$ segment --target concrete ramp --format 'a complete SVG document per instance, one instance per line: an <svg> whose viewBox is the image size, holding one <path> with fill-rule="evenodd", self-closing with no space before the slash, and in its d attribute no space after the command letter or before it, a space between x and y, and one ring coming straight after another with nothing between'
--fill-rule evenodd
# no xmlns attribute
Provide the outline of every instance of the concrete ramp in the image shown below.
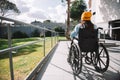
<svg viewBox="0 0 120 80"><path fill-rule="evenodd" d="M37 80L74 80L73 77L72 70L70 66L67 62L67 58L68 52L69 48L68 50L69 42L64 41L60 41L56 50L54 54L53 55L53 56L49 62L47 67L43 75L38 76Z"/></svg>
<svg viewBox="0 0 120 80"><path fill-rule="evenodd" d="M110 56L110 65L108 69L105 73L100 73L96 72L93 66L91 65L89 65L85 64L84 60L83 58L83 63L82 72L77 76L73 75L72 69L71 68L67 61L68 52L69 52L70 41L60 41L57 48L56 49L53 54L51 58L46 64L46 67L45 65L43 71L41 71L38 73L38 77L34 80L120 80L120 53L116 52L114 52L108 51Z"/></svg>

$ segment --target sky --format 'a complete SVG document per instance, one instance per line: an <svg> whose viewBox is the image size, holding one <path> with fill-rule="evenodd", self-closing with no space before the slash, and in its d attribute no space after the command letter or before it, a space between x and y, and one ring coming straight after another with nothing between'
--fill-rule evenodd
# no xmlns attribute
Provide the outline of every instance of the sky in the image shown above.
<svg viewBox="0 0 120 80"><path fill-rule="evenodd" d="M67 7L66 9L66 3L62 3L61 0L8 0L10 1L16 4L16 5L21 12L19 15L13 16L11 17L14 19L18 19L16 20L22 21L28 23L29 23L36 20L39 21L43 22L45 20L50 20L54 22L64 23L66 19L66 14L67 16L66 11Z"/></svg>

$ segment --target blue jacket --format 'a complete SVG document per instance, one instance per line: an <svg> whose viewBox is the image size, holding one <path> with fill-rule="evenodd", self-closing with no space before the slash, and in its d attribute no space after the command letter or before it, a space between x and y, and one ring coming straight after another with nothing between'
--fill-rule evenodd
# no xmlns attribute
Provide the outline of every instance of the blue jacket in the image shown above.
<svg viewBox="0 0 120 80"><path fill-rule="evenodd" d="M83 27L80 23L78 24L77 24L72 32L71 32L70 37L72 40L74 36L75 37L78 38L78 34L79 28L84 28L84 25ZM94 25L94 29L97 29L97 27L98 26Z"/></svg>

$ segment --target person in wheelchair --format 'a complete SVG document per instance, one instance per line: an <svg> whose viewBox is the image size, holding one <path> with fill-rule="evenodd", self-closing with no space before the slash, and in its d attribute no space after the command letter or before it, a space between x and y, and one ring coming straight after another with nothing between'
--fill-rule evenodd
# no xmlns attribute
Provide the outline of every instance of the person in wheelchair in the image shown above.
<svg viewBox="0 0 120 80"><path fill-rule="evenodd" d="M94 30L97 30L97 26L96 25L92 23L91 19L92 15L92 12L90 11L86 11L82 13L81 18L81 23L78 23L75 27L73 31L71 32L70 37L72 41L71 44L71 46L73 42L79 44L80 49L82 52L86 52L95 51L91 49L91 48L92 44L94 46L95 44L96 50L97 49L96 45L97 46L97 39L98 41L97 36L98 33L96 32L95 34ZM95 36L96 39L94 39L94 38L90 40L91 34L91 32L93 32L92 35ZM87 37L85 36L89 37L87 39L83 39L83 36ZM68 58L68 62L71 62L69 60ZM82 34L84 33L87 35ZM94 44L95 41L96 43ZM89 46L90 44L91 46ZM87 31L84 31L85 30ZM95 49L94 47L93 48Z"/></svg>
<svg viewBox="0 0 120 80"><path fill-rule="evenodd" d="M99 42L99 39L98 30L102 28L97 28L97 26L91 22L92 13L90 11L86 11L82 13L81 18L81 23L77 24L74 29L71 33L70 36L71 40L72 40L70 49L69 54L67 60L70 64L72 66L73 72L73 73L78 74L81 72L82 66L82 60L83 56L85 58L85 62L88 64L93 64L94 67L97 72L101 72L101 73L106 71L109 65L109 55L107 51L107 50L103 44Z"/></svg>
<svg viewBox="0 0 120 80"><path fill-rule="evenodd" d="M84 28L93 29L97 29L97 26L91 22L91 19L92 15L91 11L86 11L82 13L81 18L81 23L78 23L75 27L73 31L71 32L70 36L71 40L76 37L77 39L78 37L79 29L82 28L80 29Z"/></svg>

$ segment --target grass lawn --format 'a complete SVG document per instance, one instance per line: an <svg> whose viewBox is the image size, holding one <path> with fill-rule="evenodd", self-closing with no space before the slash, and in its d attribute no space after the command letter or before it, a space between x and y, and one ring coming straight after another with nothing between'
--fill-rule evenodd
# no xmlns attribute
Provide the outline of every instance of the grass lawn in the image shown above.
<svg viewBox="0 0 120 80"><path fill-rule="evenodd" d="M41 42L28 46L27 46L23 48L19 49L16 52L18 53L13 53L13 58L14 74L15 80L24 80L24 79L33 69L43 57L44 56L43 51L43 43L41 40ZM0 80L10 80L9 62L9 54L7 53L0 55ZM22 39L13 39L12 42L12 46L16 46L18 45L25 44L27 42L36 40L39 38L26 38ZM0 50L7 48L8 45L6 44L8 44L6 39L0 39ZM45 53L47 54L51 49L51 38L46 38L49 40L46 40L46 49ZM65 39L64 37L60 37L59 39ZM53 40L53 44L54 42L53 47L55 44L55 40Z"/></svg>

